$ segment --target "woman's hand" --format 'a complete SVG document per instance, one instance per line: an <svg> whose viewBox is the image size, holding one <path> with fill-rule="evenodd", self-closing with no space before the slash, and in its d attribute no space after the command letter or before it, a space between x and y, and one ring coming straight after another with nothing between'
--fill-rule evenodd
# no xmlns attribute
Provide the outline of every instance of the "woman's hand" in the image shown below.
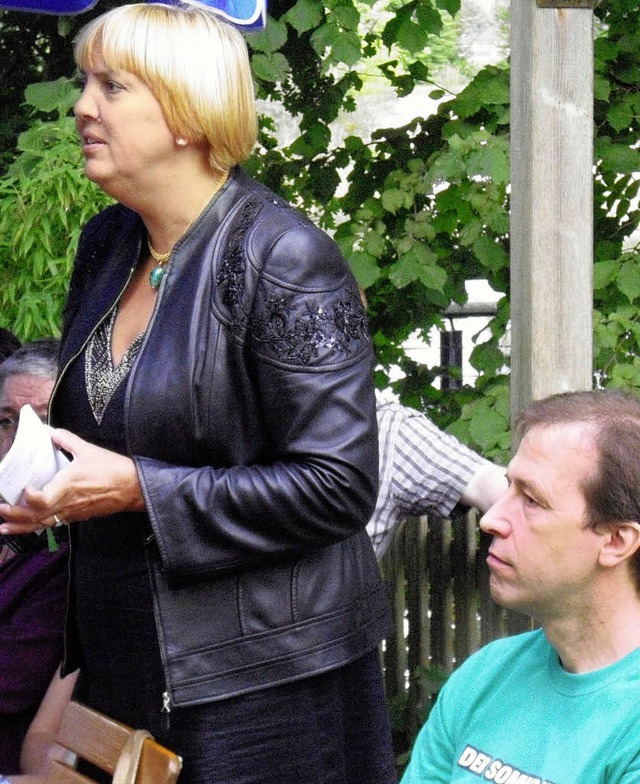
<svg viewBox="0 0 640 784"><path fill-rule="evenodd" d="M0 526L0 534L29 533L60 521L70 523L124 511L143 511L145 506L134 462L129 458L91 444L65 430L57 429L52 432L52 442L73 457L71 464L60 470L42 490L25 489L19 506L0 504L0 517L4 520Z"/></svg>

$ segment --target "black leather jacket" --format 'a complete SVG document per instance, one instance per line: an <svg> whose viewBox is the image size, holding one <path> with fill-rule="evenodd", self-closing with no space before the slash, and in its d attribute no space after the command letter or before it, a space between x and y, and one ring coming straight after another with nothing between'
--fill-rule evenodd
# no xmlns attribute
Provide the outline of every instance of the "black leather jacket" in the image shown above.
<svg viewBox="0 0 640 784"><path fill-rule="evenodd" d="M183 705L219 699L318 673L345 664L376 646L389 629L387 598L365 527L375 504L378 471L375 403L372 382L372 350L355 281L334 242L305 218L237 168L223 189L174 248L143 344L128 380L125 408L125 443L138 471L152 533L148 556L163 665L172 704ZM61 372L80 351L126 285L145 235L139 216L118 204L93 218L82 233L65 313L61 357ZM57 417L54 391L51 421Z"/></svg>

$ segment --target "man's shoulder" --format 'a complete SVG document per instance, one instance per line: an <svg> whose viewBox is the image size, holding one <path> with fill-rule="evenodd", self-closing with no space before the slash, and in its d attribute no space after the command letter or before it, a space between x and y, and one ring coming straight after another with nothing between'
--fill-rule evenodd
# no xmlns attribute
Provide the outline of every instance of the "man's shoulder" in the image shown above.
<svg viewBox="0 0 640 784"><path fill-rule="evenodd" d="M428 421L426 415L418 410L402 404L395 400L387 397L379 390L376 390L375 396L376 398L376 411L379 419L389 423L393 421L397 422L415 418Z"/></svg>
<svg viewBox="0 0 640 784"><path fill-rule="evenodd" d="M472 670L499 669L506 667L521 666L530 660L541 661L549 649L549 645L541 629L536 629L518 634L496 639L484 645L464 662L456 672Z"/></svg>
<svg viewBox="0 0 640 784"><path fill-rule="evenodd" d="M449 462L454 459L476 462L480 457L452 435L438 427L427 414L388 398L376 390L376 413L381 441L391 440L413 445L421 452L423 459L433 462L433 454L437 455L438 460L445 459Z"/></svg>
<svg viewBox="0 0 640 784"><path fill-rule="evenodd" d="M491 657L498 655L507 655L515 652L517 653L542 647L548 647L548 644L541 628L531 630L495 639L481 647L473 656L481 655Z"/></svg>

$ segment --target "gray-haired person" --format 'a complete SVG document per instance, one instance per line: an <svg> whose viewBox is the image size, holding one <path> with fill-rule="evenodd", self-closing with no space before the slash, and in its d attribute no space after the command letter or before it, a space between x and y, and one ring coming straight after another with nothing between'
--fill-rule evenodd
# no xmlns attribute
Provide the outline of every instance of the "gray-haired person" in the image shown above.
<svg viewBox="0 0 640 784"><path fill-rule="evenodd" d="M31 534L18 537L0 536L0 728L0 771L7 776L20 771L19 757L22 741L32 719L62 658L62 634L66 606L67 564L66 527L56 530L59 549L50 552L46 535ZM23 345L0 364L0 459L9 449L15 436L20 410L24 404L30 404L41 418L46 419L49 398L55 382L57 367L58 340L46 338Z"/></svg>

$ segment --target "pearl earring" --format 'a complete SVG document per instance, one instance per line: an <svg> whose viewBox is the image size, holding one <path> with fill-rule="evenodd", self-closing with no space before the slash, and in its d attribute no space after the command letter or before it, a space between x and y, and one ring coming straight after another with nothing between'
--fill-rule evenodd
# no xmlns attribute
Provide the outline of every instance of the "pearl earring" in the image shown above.
<svg viewBox="0 0 640 784"><path fill-rule="evenodd" d="M180 137L176 139L176 144L179 146L183 147L187 145L187 141L185 138L181 137Z"/></svg>

